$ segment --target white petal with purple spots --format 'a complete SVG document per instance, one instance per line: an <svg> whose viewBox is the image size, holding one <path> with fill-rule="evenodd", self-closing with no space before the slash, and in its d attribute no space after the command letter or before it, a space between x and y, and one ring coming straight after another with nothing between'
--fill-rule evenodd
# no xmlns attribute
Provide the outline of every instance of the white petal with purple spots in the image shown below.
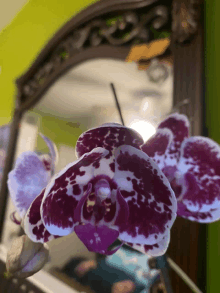
<svg viewBox="0 0 220 293"><path fill-rule="evenodd" d="M150 256L155 257L159 256L164 255L167 249L170 242L170 232L168 232L159 242L152 245L144 245L129 243L125 243L128 245L132 247L132 248L137 250L143 253L143 254L147 254Z"/></svg>
<svg viewBox="0 0 220 293"><path fill-rule="evenodd" d="M23 221L23 227L26 234L33 242L40 242L42 243L47 242L59 237L55 235L51 235L46 229L41 219L40 212L40 207L43 197L45 190L44 188L41 193L36 197L34 201L33 201L26 214Z"/></svg>
<svg viewBox="0 0 220 293"><path fill-rule="evenodd" d="M130 145L134 147L139 148L143 144L143 140L140 134L134 130L121 125L116 123L107 123L100 127L91 129L81 134L77 142L76 147L76 152L78 157L79 157L97 147L103 147L109 151L109 158L114 154L114 150L118 147L122 145Z"/></svg>
<svg viewBox="0 0 220 293"><path fill-rule="evenodd" d="M180 217L185 218L189 220L198 222L203 223L209 223L217 221L220 219L220 207L214 208L206 212L193 212L188 209L186 205L182 202L181 202L179 203L178 204L178 211L177 215Z"/></svg>
<svg viewBox="0 0 220 293"><path fill-rule="evenodd" d="M129 219L126 229L120 229L120 233L119 238L123 241L142 244L154 244L161 240L171 227L176 217L177 205L176 199L173 191L167 179L162 172L151 158L143 152L131 146L122 146L117 149L115 153L116 169L114 179L120 189L120 191L127 203L129 208Z"/></svg>
<svg viewBox="0 0 220 293"><path fill-rule="evenodd" d="M170 115L164 120L159 124L158 129L162 129L167 128L172 132L173 136L173 140L168 148L165 160L165 164L168 166L176 166L177 163L179 159L180 153L180 149L181 145L184 140L185 139L189 137L189 127L190 125L187 116L181 114L175 113Z"/></svg>
<svg viewBox="0 0 220 293"><path fill-rule="evenodd" d="M167 151L173 139L173 134L169 129L165 128L163 129L158 129L156 132L146 143L141 146L141 150L145 152L148 156L152 158L161 170L165 167L165 158L167 155Z"/></svg>
<svg viewBox="0 0 220 293"><path fill-rule="evenodd" d="M46 228L51 234L62 236L67 235L71 233L74 226L74 211L84 192L84 186L87 190L87 185L94 176L94 170L99 167L99 161L104 157L108 155L108 151L102 148L95 148L89 153L84 154L81 158L74 162L69 164L61 171L57 175L53 177L51 181L48 185L45 191L44 197L42 201L41 208L41 217Z"/></svg>
<svg viewBox="0 0 220 293"><path fill-rule="evenodd" d="M182 199L183 203L187 206L187 209L193 212L207 212L213 209L220 207L220 147L217 143L210 139L204 137L196 136L188 138L184 141L181 147L181 155L180 160L178 165L178 169L181 174L184 174L185 184L187 188L186 192L182 195Z"/></svg>

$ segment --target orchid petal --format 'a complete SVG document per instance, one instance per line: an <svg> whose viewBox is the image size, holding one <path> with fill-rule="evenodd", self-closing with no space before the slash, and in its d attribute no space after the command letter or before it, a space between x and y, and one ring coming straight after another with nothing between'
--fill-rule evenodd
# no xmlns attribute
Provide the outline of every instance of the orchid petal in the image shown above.
<svg viewBox="0 0 220 293"><path fill-rule="evenodd" d="M168 166L175 166L177 163L179 159L180 153L180 149L181 145L185 138L188 138L189 134L189 127L190 125L187 116L181 114L175 113L170 115L164 120L159 124L158 129L164 129L164 128L168 129L172 132L173 136L173 140L171 144L170 144L166 154L165 163Z"/></svg>
<svg viewBox="0 0 220 293"><path fill-rule="evenodd" d="M129 209L128 205L126 201L122 195L119 189L117 191L116 201L117 205L116 206L116 210L115 217L113 221L114 226L117 226L122 228L126 227L128 222L129 216Z"/></svg>
<svg viewBox="0 0 220 293"><path fill-rule="evenodd" d="M84 189L87 185L94 175L94 171L102 158L108 155L108 151L102 148L97 148L88 153L84 154L81 158L74 162L69 164L61 171L55 176L51 180L47 187L42 201L41 208L41 217L46 228L51 234L62 236L70 234L73 230L75 224L74 221L74 211L78 203L81 199L83 195Z"/></svg>
<svg viewBox="0 0 220 293"><path fill-rule="evenodd" d="M21 218L23 217L28 209L32 202L41 191L44 187L45 188L50 178L50 176L46 170L43 164L39 158L38 155L33 152L23 152L18 158L16 162L13 170L9 173L8 178L8 186L11 198Z"/></svg>
<svg viewBox="0 0 220 293"><path fill-rule="evenodd" d="M74 211L74 221L75 223L79 222L83 222L85 223L86 221L84 217L83 216L83 207L91 192L92 188L92 184L90 183L89 182L88 187L85 193L84 194L84 195L80 200L77 205Z"/></svg>
<svg viewBox="0 0 220 293"><path fill-rule="evenodd" d="M49 149L51 158L52 166L51 165L52 173L54 173L55 167L58 161L58 151L56 146L49 138L45 136L41 133L40 134L42 138L43 138L47 145Z"/></svg>
<svg viewBox="0 0 220 293"><path fill-rule="evenodd" d="M119 238L123 241L142 244L154 244L159 242L163 238L171 227L176 217L177 204L175 196L166 177L151 158L143 152L131 146L121 146L115 151L116 165L116 170L114 179L118 185L121 193L128 205L129 209L129 217L127 226L123 230L121 227Z"/></svg>
<svg viewBox="0 0 220 293"><path fill-rule="evenodd" d="M150 256L155 257L160 256L165 254L167 249L170 242L170 232L168 232L159 242L152 245L148 245L129 243L124 243L126 244L134 249L135 249L143 253L143 254L147 254Z"/></svg>
<svg viewBox="0 0 220 293"><path fill-rule="evenodd" d="M204 137L196 136L188 138L184 141L181 147L181 155L178 167L179 172L184 176L184 180L181 185L185 188L180 197L183 203L189 211L196 212L208 212L212 209L220 208L220 147L217 143L210 139Z"/></svg>
<svg viewBox="0 0 220 293"><path fill-rule="evenodd" d="M170 130L165 128L166 129L158 129L156 133L146 142L141 146L141 150L144 152L155 161L158 166L161 170L165 167L165 156L167 152L167 150L171 143L173 139L173 134Z"/></svg>
<svg viewBox="0 0 220 293"><path fill-rule="evenodd" d="M214 208L206 212L194 212L190 211L187 207L183 202L179 202L178 205L178 210L177 215L180 217L185 218L192 221L203 223L209 223L217 221L220 219L220 207Z"/></svg>
<svg viewBox="0 0 220 293"><path fill-rule="evenodd" d="M77 235L87 248L90 251L96 252L102 254L111 254L115 252L108 251L109 246L118 238L119 232L106 226L94 226L90 224L85 224L87 225L79 225L75 226L74 230ZM116 248L119 249L120 247Z"/></svg>
<svg viewBox="0 0 220 293"><path fill-rule="evenodd" d="M40 208L41 204L45 190L44 188L42 191L35 199L32 203L27 212L24 218L23 223L24 230L27 236L34 242L40 242L42 243L47 242L59 237L60 236L52 235L48 232L43 224L42 219L41 221Z"/></svg>
<svg viewBox="0 0 220 293"><path fill-rule="evenodd" d="M97 147L103 147L109 151L109 158L114 154L114 149L122 145L130 145L137 148L142 144L143 144L143 140L140 134L134 130L121 125L116 123L108 123L96 128L90 129L82 134L79 138L76 145L76 152L79 157Z"/></svg>

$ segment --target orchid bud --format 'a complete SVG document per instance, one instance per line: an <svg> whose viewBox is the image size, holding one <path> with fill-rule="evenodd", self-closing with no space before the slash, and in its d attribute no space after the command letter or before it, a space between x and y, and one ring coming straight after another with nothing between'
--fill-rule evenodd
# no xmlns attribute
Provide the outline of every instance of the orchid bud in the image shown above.
<svg viewBox="0 0 220 293"><path fill-rule="evenodd" d="M8 278L9 277L26 278L34 274L43 268L43 267L49 259L49 247L45 244L32 242L27 236L28 235L23 235L13 241L12 245L7 255L6 266Z"/></svg>

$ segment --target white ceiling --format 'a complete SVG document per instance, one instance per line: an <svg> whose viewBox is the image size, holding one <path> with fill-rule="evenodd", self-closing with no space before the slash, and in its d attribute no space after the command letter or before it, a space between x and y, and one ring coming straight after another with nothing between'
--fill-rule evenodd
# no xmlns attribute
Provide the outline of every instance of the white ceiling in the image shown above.
<svg viewBox="0 0 220 293"><path fill-rule="evenodd" d="M114 97L110 85L112 82L115 86L116 90L126 125L130 124L131 120L140 117L148 120L155 116L163 116L171 110L172 104L172 87L173 81L171 68L169 77L166 81L159 85L149 81L146 71L141 71L137 69L136 63L129 63L112 59L94 59L83 63L71 70L63 76L48 90L43 99L36 107L37 111L48 115L52 115L72 121L78 121L90 126L95 126L98 124L111 121L120 122L118 113L116 107ZM143 112L144 102L148 101L148 108Z"/></svg>

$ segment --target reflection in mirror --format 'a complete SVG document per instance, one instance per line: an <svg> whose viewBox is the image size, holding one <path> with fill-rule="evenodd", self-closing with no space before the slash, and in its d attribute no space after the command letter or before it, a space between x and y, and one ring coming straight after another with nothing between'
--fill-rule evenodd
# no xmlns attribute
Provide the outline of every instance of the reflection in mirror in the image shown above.
<svg viewBox="0 0 220 293"><path fill-rule="evenodd" d="M153 134L158 123L170 112L172 107L173 78L172 64L162 58L158 59L155 58L145 67L141 71L137 64L111 59L94 59L83 63L70 70L55 82L48 90L36 107L27 113L23 120L23 129L20 134L20 145L29 138L28 150L34 150L39 154L49 153L44 140L36 132L40 132L51 139L58 146L59 160L55 172L59 171L69 163L76 160L75 151L75 145L78 137L84 131L108 122L116 122L121 123L114 98L110 83L114 84L121 109L125 125L138 131L146 141ZM70 275L74 275L74 260L79 259L92 261L79 268L79 275L84 271L96 268L96 263L97 254L89 252L74 232L70 235L53 240L48 243L51 257L44 269L54 274L62 280L66 281L61 271L64 266ZM131 252L120 250L113 263L118 258L129 260L134 259ZM144 274L144 280L151 280L147 270ZM111 264L113 258L106 258ZM130 267L133 272L135 267ZM140 256L136 255L136 259Z"/></svg>
<svg viewBox="0 0 220 293"><path fill-rule="evenodd" d="M135 128L140 131L144 130L145 141L151 135L158 122L171 111L172 105L172 86L173 82L172 71L172 67L170 63L162 60L153 59L146 70L138 70L137 63L128 63L121 61L110 59L98 59L85 62L74 68L61 77L47 92L42 100L36 107L36 111L64 119L69 121L78 123L87 129L91 128L110 121L121 123L110 86L110 82L114 84L125 122L125 125Z"/></svg>

